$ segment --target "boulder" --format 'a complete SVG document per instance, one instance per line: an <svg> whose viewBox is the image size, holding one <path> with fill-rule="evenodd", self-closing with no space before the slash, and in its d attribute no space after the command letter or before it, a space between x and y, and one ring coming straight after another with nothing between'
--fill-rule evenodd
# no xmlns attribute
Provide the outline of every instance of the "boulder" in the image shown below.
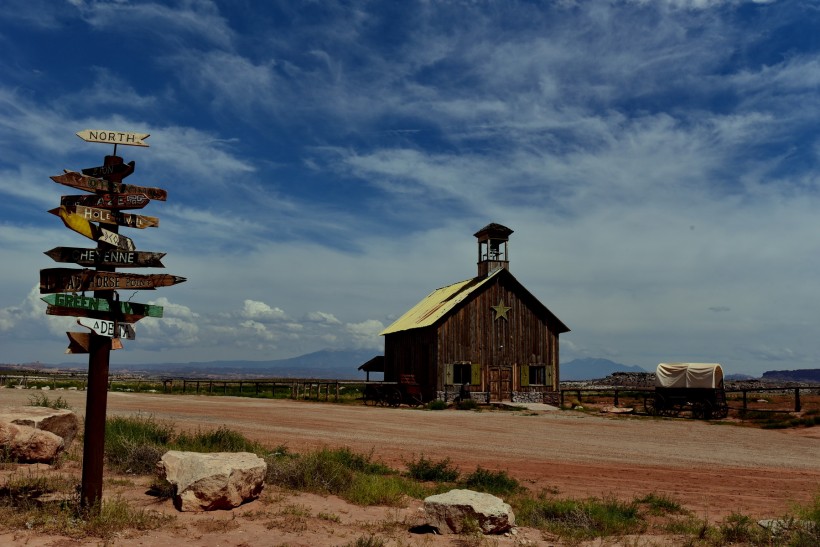
<svg viewBox="0 0 820 547"><path fill-rule="evenodd" d="M65 445L62 438L52 433L26 426L0 421L0 451L4 452L6 457L13 461L25 463L52 463L63 450Z"/></svg>
<svg viewBox="0 0 820 547"><path fill-rule="evenodd" d="M67 409L56 409L38 406L20 406L18 407L8 407L0 408L0 421L29 427L50 432L62 438L66 449L70 446L80 427L80 422L75 413Z"/></svg>
<svg viewBox="0 0 820 547"><path fill-rule="evenodd" d="M429 525L442 533L461 533L467 531L476 526L485 534L496 534L503 533L511 529L515 523L515 518L511 506L498 497L488 494L462 489L456 489L445 493L427 497L424 501L424 508Z"/></svg>
<svg viewBox="0 0 820 547"><path fill-rule="evenodd" d="M263 487L267 468L266 462L254 454L245 452L233 453L204 453L177 451L169 451L162 456L161 461L157 464L160 476L166 479L174 488L174 506L181 511L204 511L233 508L258 497Z"/></svg>

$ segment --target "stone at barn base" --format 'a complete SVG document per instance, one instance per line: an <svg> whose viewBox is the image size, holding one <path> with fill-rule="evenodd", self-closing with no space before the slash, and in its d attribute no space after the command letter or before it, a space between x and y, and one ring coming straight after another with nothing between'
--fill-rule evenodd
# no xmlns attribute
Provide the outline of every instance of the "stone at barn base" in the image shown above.
<svg viewBox="0 0 820 547"><path fill-rule="evenodd" d="M429 525L443 534L448 533L460 533L471 530L472 526L476 526L485 534L500 534L509 530L515 525L515 517L511 507L501 499L493 495L464 489L455 489L445 493L427 497L424 501L424 508Z"/></svg>
<svg viewBox="0 0 820 547"><path fill-rule="evenodd" d="M262 490L267 469L266 462L254 454L246 452L230 453L206 453L175 451L169 451L163 455L157 466L161 476L167 480L175 488L174 505L179 511L206 511L222 509L231 509L251 500L256 499Z"/></svg>
<svg viewBox="0 0 820 547"><path fill-rule="evenodd" d="M65 445L62 438L50 432L22 425L0 421L0 449L5 457L13 461L24 463L44 463L51 464L63 450Z"/></svg>
<svg viewBox="0 0 820 547"><path fill-rule="evenodd" d="M29 427L50 432L63 439L65 450L69 447L77 434L80 426L79 420L75 413L67 409L56 409L39 406L21 406L17 407L6 407L0 408L0 421Z"/></svg>

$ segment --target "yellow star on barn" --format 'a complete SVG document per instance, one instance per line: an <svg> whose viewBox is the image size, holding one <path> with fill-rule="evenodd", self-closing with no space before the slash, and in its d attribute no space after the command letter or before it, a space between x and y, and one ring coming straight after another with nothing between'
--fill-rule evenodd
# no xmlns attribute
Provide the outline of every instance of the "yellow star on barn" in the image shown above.
<svg viewBox="0 0 820 547"><path fill-rule="evenodd" d="M507 314L511 307L505 306L502 298L497 305L491 307L496 313L494 320L501 318L505 318L503 319L508 320Z"/></svg>

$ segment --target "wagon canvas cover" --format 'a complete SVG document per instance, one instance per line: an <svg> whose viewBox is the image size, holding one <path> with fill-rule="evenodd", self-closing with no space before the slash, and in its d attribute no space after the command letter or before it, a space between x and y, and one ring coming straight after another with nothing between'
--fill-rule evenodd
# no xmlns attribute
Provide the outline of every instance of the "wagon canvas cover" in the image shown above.
<svg viewBox="0 0 820 547"><path fill-rule="evenodd" d="M655 387L693 388L723 388L723 372L720 364L712 363L662 363L657 365Z"/></svg>

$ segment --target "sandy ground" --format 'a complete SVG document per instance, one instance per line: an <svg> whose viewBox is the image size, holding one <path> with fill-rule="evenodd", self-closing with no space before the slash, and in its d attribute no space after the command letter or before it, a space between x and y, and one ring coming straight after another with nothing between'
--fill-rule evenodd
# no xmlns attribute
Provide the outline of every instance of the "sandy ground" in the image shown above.
<svg viewBox="0 0 820 547"><path fill-rule="evenodd" d="M703 518L716 522L735 511L757 518L780 517L795 503L806 503L820 492L820 428L797 430L764 430L686 420L650 419L643 417L595 415L570 411L426 411L298 401L187 395L109 393L108 416L140 414L173 422L178 429L210 429L225 425L272 447L285 444L292 453L319 447L349 447L396 467L421 455L436 460L447 457L465 473L480 467L505 471L535 491L546 488L562 497L613 496L627 500L653 492L666 494ZM114 545L173 545L183 536L189 545L345 545L370 532L392 541L391 545L457 545L453 538L411 534L406 530L418 522L420 501L401 509L354 507L332 497L284 494L269 488L262 500L232 511L196 515L176 513L167 501L158 508L177 515L176 528L135 538L117 538ZM535 530L519 529L519 535L492 540L498 545L555 544ZM41 538L25 534L0 535L0 544L70 546L78 543L55 543L58 538ZM138 483L135 487L108 487L106 495L120 495L157 508ZM1 389L0 406L26 405L32 391ZM63 397L79 415L84 413L85 393L62 391L50 395Z"/></svg>

